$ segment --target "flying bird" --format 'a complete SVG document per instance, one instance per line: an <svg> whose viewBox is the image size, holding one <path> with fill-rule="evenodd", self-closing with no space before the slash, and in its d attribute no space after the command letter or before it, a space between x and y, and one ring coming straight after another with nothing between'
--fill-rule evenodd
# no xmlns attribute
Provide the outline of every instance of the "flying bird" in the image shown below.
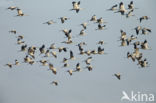
<svg viewBox="0 0 156 103"><path fill-rule="evenodd" d="M58 19L60 19L62 24L67 20L70 18L65 17L61 17Z"/></svg>
<svg viewBox="0 0 156 103"><path fill-rule="evenodd" d="M115 77L120 80L121 79L121 75L119 74L114 74Z"/></svg>
<svg viewBox="0 0 156 103"><path fill-rule="evenodd" d="M6 9L13 10L17 9L17 7L15 6L11 6Z"/></svg>
<svg viewBox="0 0 156 103"><path fill-rule="evenodd" d="M75 59L73 52L74 51L70 51L70 58L71 60Z"/></svg>
<svg viewBox="0 0 156 103"><path fill-rule="evenodd" d="M93 15L90 20L91 21L97 21L96 15Z"/></svg>
<svg viewBox="0 0 156 103"><path fill-rule="evenodd" d="M47 24L50 25L55 23L57 23L52 20L50 20L48 21L43 23L43 24Z"/></svg>
<svg viewBox="0 0 156 103"><path fill-rule="evenodd" d="M77 14L78 13L79 13L80 10L82 10L82 8L80 8L80 1L78 2L73 1L72 4L73 4L73 8L70 10L75 10Z"/></svg>
<svg viewBox="0 0 156 103"><path fill-rule="evenodd" d="M18 32L15 30L11 30L8 32L15 34Z"/></svg>
<svg viewBox="0 0 156 103"><path fill-rule="evenodd" d="M151 18L147 16L143 16L139 18L141 24L142 20L147 20Z"/></svg>
<svg viewBox="0 0 156 103"><path fill-rule="evenodd" d="M133 10L134 9L134 5L132 0L129 5L128 3L128 9Z"/></svg>
<svg viewBox="0 0 156 103"><path fill-rule="evenodd" d="M50 83L56 86L58 86L58 82L57 81L53 81Z"/></svg>
<svg viewBox="0 0 156 103"><path fill-rule="evenodd" d="M114 11L117 10L117 6L119 5L116 4L114 5L109 9L106 10Z"/></svg>
<svg viewBox="0 0 156 103"><path fill-rule="evenodd" d="M54 68L53 64L49 63L49 70L51 70L53 74L57 75L55 74L57 74L56 68Z"/></svg>

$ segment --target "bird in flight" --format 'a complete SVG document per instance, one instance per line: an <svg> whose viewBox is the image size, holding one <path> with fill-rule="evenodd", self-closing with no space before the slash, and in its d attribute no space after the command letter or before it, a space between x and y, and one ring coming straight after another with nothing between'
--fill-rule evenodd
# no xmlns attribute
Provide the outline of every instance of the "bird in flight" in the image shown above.
<svg viewBox="0 0 156 103"><path fill-rule="evenodd" d="M43 24L47 24L50 25L55 23L57 23L52 20L50 20L48 21L43 23Z"/></svg>

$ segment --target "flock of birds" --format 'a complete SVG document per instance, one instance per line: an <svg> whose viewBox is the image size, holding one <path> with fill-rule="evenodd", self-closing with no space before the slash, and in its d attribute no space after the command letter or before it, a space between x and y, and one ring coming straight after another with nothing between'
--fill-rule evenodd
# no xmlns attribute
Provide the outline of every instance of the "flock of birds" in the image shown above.
<svg viewBox="0 0 156 103"><path fill-rule="evenodd" d="M32 65L35 63L38 63L45 67L48 66L50 71L55 75L57 75L58 71L59 68L56 68L54 64L50 62L47 58L55 58L57 59L59 53L69 53L69 57L66 57L62 58L63 68L70 68L68 61L71 61L77 59L75 55L76 55L72 48L62 46L57 48L56 43L52 43L49 47L44 44L38 47L36 46L31 46L33 45L28 46L24 40L24 36L20 35L17 35L19 33L15 30L10 30L9 32L16 35L17 38L17 44L20 45L21 50L20 51L25 53L26 54L23 60L23 62L19 62L16 58L15 63L9 63L5 64L10 68L21 64L24 63ZM136 31L136 36L132 35L129 37L127 37L127 33L125 31L121 30L120 29L121 35L120 39L121 43L121 46L125 46L134 45L134 51L133 53L127 52L127 59L131 58L133 62L138 61L138 65L143 68L148 66L147 58L143 58L143 54L138 50L140 49L147 50L151 49L148 45L147 39L142 42L136 40L138 39L137 35L143 34L144 35L151 33L151 29L145 27L137 26L137 27L133 29ZM86 50L85 51L84 46L88 46L86 42L81 42L76 45L77 46L79 51L79 55L87 55L87 57L83 62L84 62L86 66L82 68L81 63L81 62L77 62L74 69L68 69L66 72L71 76L72 76L74 72L79 72L85 69L89 70L87 71L91 71L93 70L93 66L91 64L92 58L93 60L93 55L99 55L106 54L104 48L101 46L105 44L106 43L102 40L101 40L96 43L98 45L97 48L90 50ZM134 7L133 1L131 1L128 5L128 9L125 8L123 2L120 2L119 5L114 5L109 9L106 10L110 11L114 11L114 13L121 13L121 15L125 16L128 18L132 16L136 16L132 12L138 8ZM102 30L106 29L106 25L103 24L107 22L105 22L102 17L97 19L96 15L93 15L90 19L89 21L94 23L97 24L97 28L94 30ZM64 29L60 31L62 31L67 39L68 40L61 42L71 46L73 42L72 29ZM75 11L77 13L84 9L80 7L80 1L77 2L73 1L72 3L72 7L71 11ZM9 10L17 10L17 16L26 16L26 14L24 14L22 10L15 6L8 7ZM87 28L88 24L89 23L85 22L81 24L82 28L84 28L80 31L79 36L83 36L86 35L85 31ZM68 17L60 17L59 20L60 18L62 24L66 22L71 19ZM139 18L140 23L141 23L145 20L147 20L151 18L147 16L143 16ZM55 21L51 20L47 21L42 24L52 25L56 23ZM121 75L120 73L116 73L114 74L113 74L116 78L120 80L121 79ZM59 81L55 80L51 83L57 86ZM36 60L36 56L38 56L38 55L43 58L40 60Z"/></svg>

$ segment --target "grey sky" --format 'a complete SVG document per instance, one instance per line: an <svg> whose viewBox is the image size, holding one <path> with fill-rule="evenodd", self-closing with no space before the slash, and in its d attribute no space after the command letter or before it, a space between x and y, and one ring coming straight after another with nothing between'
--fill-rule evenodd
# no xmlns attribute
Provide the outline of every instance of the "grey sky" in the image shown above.
<svg viewBox="0 0 156 103"><path fill-rule="evenodd" d="M156 48L155 43L156 33L155 29L156 25L156 14L154 13L156 1L154 0L135 0L134 4L138 9L134 11L136 16L128 18L119 14L115 14L110 11L105 10L115 4L119 4L121 0L81 0L81 7L85 9L76 14L75 11L69 11L72 7L72 0L18 0L0 0L0 20L1 18L0 27L0 75L0 101L2 98L2 103L96 103L107 103L121 102L122 91L124 90L128 92L137 91L156 94L156 68L155 58ZM73 69L78 61L82 61L88 57L86 56L78 56L78 50L75 45L79 42L84 41L88 44L84 49L93 49L98 48L96 44L99 40L103 40L108 43L102 46L108 54L106 55L95 55L92 62L93 68L92 72L85 70L79 73L74 73L72 77L65 72L69 68L61 68L62 64L62 57L68 57L69 53L64 54L64 53L59 54L56 60L53 58L49 59L54 65L56 68L60 68L58 73L55 77L50 71L47 71L48 67L44 67L37 63L32 66L26 64L22 64L11 69L4 66L7 62L12 62L16 59L23 62L24 53L18 52L20 50L20 46L16 44L16 40L15 35L8 33L12 29L16 29L19 35L24 35L24 39L28 45L40 46L44 43L47 47L56 42L57 47L62 45L68 47L74 51L77 58L75 61L71 61L69 69ZM119 47L120 43L118 40L120 36L120 29L122 29L128 33L128 35L135 34L134 28L139 25L152 28L152 33L146 36L142 35L138 36L138 40L143 41L147 39L152 50L141 50L149 62L151 67L145 68L140 68L137 64L126 58L127 51L133 52L133 46L125 47ZM107 30L95 31L97 25L89 21L89 25L86 31L87 35L83 37L74 38L75 44L70 45L62 44L61 42L66 40L63 33L59 31L65 28L74 30L72 32L73 36L78 34L82 28L80 24L89 20L95 13L99 19L102 16L107 23ZM15 11L6 10L10 6L17 6L22 9L24 13L28 15L23 17L15 17L18 13ZM140 24L138 18L147 14L151 19ZM72 18L62 25L58 18L62 16L66 16ZM42 23L52 19L58 23L49 26ZM113 76L114 73L121 73L122 77L120 81ZM50 84L54 80L58 80L60 85L56 87ZM125 5L129 4L130 0L122 0ZM83 62L82 67L85 66Z"/></svg>

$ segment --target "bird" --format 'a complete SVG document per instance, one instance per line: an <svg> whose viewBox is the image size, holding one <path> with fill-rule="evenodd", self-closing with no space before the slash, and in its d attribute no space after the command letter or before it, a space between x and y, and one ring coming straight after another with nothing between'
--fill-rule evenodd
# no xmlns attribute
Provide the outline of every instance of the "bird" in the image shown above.
<svg viewBox="0 0 156 103"><path fill-rule="evenodd" d="M131 58L134 63L136 59L136 53L134 51L131 55Z"/></svg>
<svg viewBox="0 0 156 103"><path fill-rule="evenodd" d="M52 51L51 53L56 59L57 57L56 51Z"/></svg>
<svg viewBox="0 0 156 103"><path fill-rule="evenodd" d="M55 21L51 20L48 21L43 23L43 24L47 24L50 25L56 23Z"/></svg>
<svg viewBox="0 0 156 103"><path fill-rule="evenodd" d="M81 36L82 36L86 35L85 31L86 30L82 29L79 34Z"/></svg>
<svg viewBox="0 0 156 103"><path fill-rule="evenodd" d="M151 29L147 28L142 28L142 34L146 35L147 34L152 32Z"/></svg>
<svg viewBox="0 0 156 103"><path fill-rule="evenodd" d="M103 22L104 24L104 21L102 17L98 18L100 19L97 19L96 23L102 24Z"/></svg>
<svg viewBox="0 0 156 103"><path fill-rule="evenodd" d="M135 29L137 35L138 35L140 30L142 30L142 27L141 26L137 26Z"/></svg>
<svg viewBox="0 0 156 103"><path fill-rule="evenodd" d="M137 41L133 43L134 47L134 49L135 49L139 48L136 46L139 46L141 44L140 41Z"/></svg>
<svg viewBox="0 0 156 103"><path fill-rule="evenodd" d="M104 54L104 48L100 48L102 47L100 45L98 48L98 54Z"/></svg>
<svg viewBox="0 0 156 103"><path fill-rule="evenodd" d="M48 48L45 53L45 56L43 57L49 57L50 55L50 50Z"/></svg>
<svg viewBox="0 0 156 103"><path fill-rule="evenodd" d="M63 29L62 31L68 39L71 39L72 38L71 34L72 30L71 29L67 30L69 29Z"/></svg>
<svg viewBox="0 0 156 103"><path fill-rule="evenodd" d="M70 76L72 75L74 71L71 69L66 71L68 72Z"/></svg>
<svg viewBox="0 0 156 103"><path fill-rule="evenodd" d="M15 34L17 33L17 31L13 29L14 30L10 30L9 32Z"/></svg>
<svg viewBox="0 0 156 103"><path fill-rule="evenodd" d="M141 49L147 50L150 49L148 45L148 44L147 40L143 40L145 41L141 43Z"/></svg>
<svg viewBox="0 0 156 103"><path fill-rule="evenodd" d="M139 49L137 49L133 52L135 53L135 58L136 60L140 60L140 59L142 55L142 53L140 53Z"/></svg>
<svg viewBox="0 0 156 103"><path fill-rule="evenodd" d="M58 19L60 19L62 24L67 20L70 18L65 17L61 17Z"/></svg>
<svg viewBox="0 0 156 103"><path fill-rule="evenodd" d="M120 13L122 14L120 15L124 15L126 11L125 7L123 3L124 2L120 2L119 6L119 10L116 12L115 13L121 12Z"/></svg>
<svg viewBox="0 0 156 103"><path fill-rule="evenodd" d="M19 65L20 64L18 60L16 58L15 60L15 64L13 65Z"/></svg>
<svg viewBox="0 0 156 103"><path fill-rule="evenodd" d="M73 51L70 50L70 59L73 60L75 59L73 52Z"/></svg>
<svg viewBox="0 0 156 103"><path fill-rule="evenodd" d="M17 40L17 44L20 44L18 45L25 43L25 41L21 41L21 39L19 37Z"/></svg>
<svg viewBox="0 0 156 103"><path fill-rule="evenodd" d="M106 10L114 11L117 10L117 6L119 5L116 4L114 5L109 9Z"/></svg>
<svg viewBox="0 0 156 103"><path fill-rule="evenodd" d="M91 51L89 50L85 51L85 55L86 53L89 57L91 55Z"/></svg>
<svg viewBox="0 0 156 103"><path fill-rule="evenodd" d="M105 42L102 40L100 40L100 42L99 40L97 44L103 45Z"/></svg>
<svg viewBox="0 0 156 103"><path fill-rule="evenodd" d="M13 65L9 63L7 63L6 66L9 66L7 67L12 68Z"/></svg>
<svg viewBox="0 0 156 103"><path fill-rule="evenodd" d="M31 65L32 65L36 62L32 60L28 63Z"/></svg>
<svg viewBox="0 0 156 103"><path fill-rule="evenodd" d="M107 26L105 25L104 25L98 24L98 28L95 30L102 30Z"/></svg>
<svg viewBox="0 0 156 103"><path fill-rule="evenodd" d="M67 58L63 58L63 63L67 63L68 61L68 59Z"/></svg>
<svg viewBox="0 0 156 103"><path fill-rule="evenodd" d="M39 48L40 54L44 54L46 52L45 49L45 45L44 44Z"/></svg>
<svg viewBox="0 0 156 103"><path fill-rule="evenodd" d="M55 74L57 74L56 68L54 68L53 64L49 63L49 70L51 70L53 74L57 75Z"/></svg>
<svg viewBox="0 0 156 103"><path fill-rule="evenodd" d="M92 49L91 54L95 54L94 55L99 53L95 50L93 50Z"/></svg>
<svg viewBox="0 0 156 103"><path fill-rule="evenodd" d="M127 39L125 40L126 39L121 39L121 46L127 46Z"/></svg>
<svg viewBox="0 0 156 103"><path fill-rule="evenodd" d="M67 52L67 48L65 47L60 47L56 49L60 50L58 51L60 52L65 51L63 52Z"/></svg>
<svg viewBox="0 0 156 103"><path fill-rule="evenodd" d="M83 50L82 45L78 44L78 46L80 53L84 51L84 48Z"/></svg>
<svg viewBox="0 0 156 103"><path fill-rule="evenodd" d="M140 60L138 64L139 65L143 68L147 67L148 65L147 59L145 58L144 60Z"/></svg>
<svg viewBox="0 0 156 103"><path fill-rule="evenodd" d="M90 65L89 65L85 67L89 70L87 71L92 71L93 67Z"/></svg>
<svg viewBox="0 0 156 103"><path fill-rule="evenodd" d="M128 4L128 9L133 10L134 8L133 1L130 1L130 4Z"/></svg>
<svg viewBox="0 0 156 103"><path fill-rule="evenodd" d="M89 65L90 65L90 63L92 59L92 57L88 57L85 61L86 64Z"/></svg>
<svg viewBox="0 0 156 103"><path fill-rule="evenodd" d="M21 46L21 51L26 51L27 47L27 44Z"/></svg>
<svg viewBox="0 0 156 103"><path fill-rule="evenodd" d="M25 38L24 37L23 35L20 35L16 38L21 39Z"/></svg>
<svg viewBox="0 0 156 103"><path fill-rule="evenodd" d="M127 52L127 57L128 59L132 57L131 56L130 52Z"/></svg>
<svg viewBox="0 0 156 103"><path fill-rule="evenodd" d="M71 38L67 38L69 39L66 41L60 42L63 43L68 44L72 44L73 42Z"/></svg>
<svg viewBox="0 0 156 103"><path fill-rule="evenodd" d="M48 66L48 61L46 60L42 60L38 61L43 65L41 66Z"/></svg>
<svg viewBox="0 0 156 103"><path fill-rule="evenodd" d="M97 21L96 15L93 15L90 20L91 21Z"/></svg>
<svg viewBox="0 0 156 103"><path fill-rule="evenodd" d="M85 30L87 27L87 23L85 22L79 25L81 25Z"/></svg>
<svg viewBox="0 0 156 103"><path fill-rule="evenodd" d="M28 55L29 55L33 58L35 58L35 54L34 56L36 48L37 47L32 46L28 48Z"/></svg>
<svg viewBox="0 0 156 103"><path fill-rule="evenodd" d="M58 82L57 81L53 81L50 83L56 86L58 86Z"/></svg>
<svg viewBox="0 0 156 103"><path fill-rule="evenodd" d="M69 65L70 64L66 63L62 66L65 67L69 67Z"/></svg>
<svg viewBox="0 0 156 103"><path fill-rule="evenodd" d="M139 18L141 24L142 20L147 20L151 18L147 16L143 16Z"/></svg>
<svg viewBox="0 0 156 103"><path fill-rule="evenodd" d="M28 63L32 61L32 57L31 59L27 54L24 59L24 63Z"/></svg>
<svg viewBox="0 0 156 103"><path fill-rule="evenodd" d="M18 8L19 7L13 6L11 6L6 9L13 10L14 10Z"/></svg>
<svg viewBox="0 0 156 103"><path fill-rule="evenodd" d="M16 16L26 16L21 9L17 8L17 11L18 15Z"/></svg>
<svg viewBox="0 0 156 103"><path fill-rule="evenodd" d="M55 43L52 43L49 48L50 49L56 49Z"/></svg>
<svg viewBox="0 0 156 103"><path fill-rule="evenodd" d="M75 10L77 12L75 13L79 13L80 10L82 10L82 8L80 8L80 1L77 2L73 1L72 4L73 4L73 8L70 10Z"/></svg>
<svg viewBox="0 0 156 103"><path fill-rule="evenodd" d="M121 34L120 40L126 40L127 37L126 32L124 32L121 28L120 32Z"/></svg>
<svg viewBox="0 0 156 103"><path fill-rule="evenodd" d="M76 71L79 71L77 72L81 71L80 63L77 63L76 66Z"/></svg>
<svg viewBox="0 0 156 103"><path fill-rule="evenodd" d="M135 16L135 15L131 13L134 11L133 9L129 11L126 15L127 19L128 18L131 16Z"/></svg>
<svg viewBox="0 0 156 103"><path fill-rule="evenodd" d="M130 38L131 42L133 40L138 40L136 39L138 38L133 35L131 35Z"/></svg>
<svg viewBox="0 0 156 103"><path fill-rule="evenodd" d="M121 79L121 75L118 73L117 75L117 73L113 75L119 80Z"/></svg>

